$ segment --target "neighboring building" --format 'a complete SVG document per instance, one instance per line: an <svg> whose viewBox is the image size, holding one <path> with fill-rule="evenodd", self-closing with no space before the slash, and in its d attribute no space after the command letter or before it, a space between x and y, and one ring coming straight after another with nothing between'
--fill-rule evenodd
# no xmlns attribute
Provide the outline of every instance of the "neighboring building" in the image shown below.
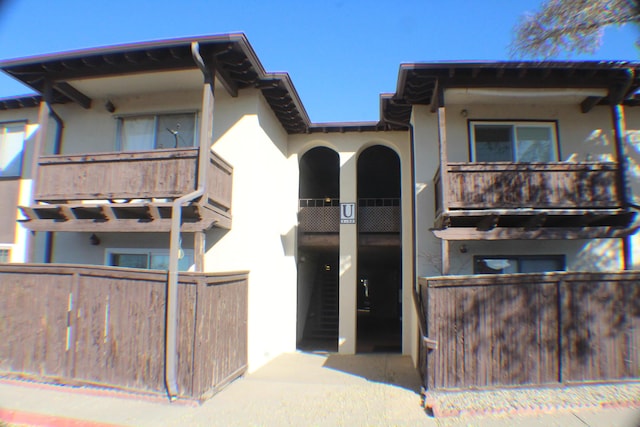
<svg viewBox="0 0 640 427"><path fill-rule="evenodd" d="M377 351L403 352L418 362L420 317L414 300L418 277L560 271L615 272L636 267L633 199L637 186L638 151L633 131L640 128L640 118L633 95L640 85L639 64L622 62L474 63L467 62L402 64L395 94L382 95L379 122L311 124L288 74L266 73L244 35L227 35L98 48L1 62L0 69L34 89L39 95L0 100L0 199L7 201L0 208L0 262L106 265L123 267L204 272L249 271L248 316L248 365L252 371L279 354L301 348L351 353Z"/></svg>

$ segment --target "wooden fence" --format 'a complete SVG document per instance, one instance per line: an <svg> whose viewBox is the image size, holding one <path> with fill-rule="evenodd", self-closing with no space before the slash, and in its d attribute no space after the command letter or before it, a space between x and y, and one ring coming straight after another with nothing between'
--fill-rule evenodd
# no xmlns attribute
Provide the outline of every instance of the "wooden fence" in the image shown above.
<svg viewBox="0 0 640 427"><path fill-rule="evenodd" d="M39 380L75 384L90 384L162 394L165 390L165 328L166 272L95 266L6 264L0 266L0 374L33 378ZM247 365L247 273L212 274L208 273L179 273L178 360L177 376L180 396L204 399L244 372Z"/></svg>
<svg viewBox="0 0 640 427"><path fill-rule="evenodd" d="M564 273L456 276L420 279L420 303L426 320L426 336L437 342L437 347L429 349L423 342L421 350L422 368L425 386L429 389L488 388L499 386L554 384L631 379L640 379L640 272L620 272L616 273Z"/></svg>

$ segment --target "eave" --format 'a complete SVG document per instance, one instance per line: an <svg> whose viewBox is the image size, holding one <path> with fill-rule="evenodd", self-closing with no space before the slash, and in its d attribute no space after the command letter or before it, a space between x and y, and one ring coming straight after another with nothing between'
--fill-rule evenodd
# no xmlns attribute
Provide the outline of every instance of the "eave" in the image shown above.
<svg viewBox="0 0 640 427"><path fill-rule="evenodd" d="M585 113L595 105L607 105L612 101L630 105L637 105L637 101L633 97L640 87L640 62L619 61L545 62L506 62L459 62L409 63L401 64L395 94L382 96L381 103L382 117L391 119L394 123L409 125L412 105L430 105L434 108L445 104L446 100L442 99L445 90L455 88L485 88L568 89L605 89L610 96L586 98L581 105Z"/></svg>
<svg viewBox="0 0 640 427"><path fill-rule="evenodd" d="M283 127L289 134L306 132L310 125L310 120L287 73L267 73L243 33L211 36L183 38L144 43L127 44L24 58L0 62L0 69L47 98L50 103L64 103L75 102L86 108L90 107L91 99L76 89L70 81L82 79L150 72L193 69L197 67L191 52L191 44L197 41L202 58L207 66L212 69L227 91L234 97L239 89L256 88L260 90ZM13 105L10 100L5 105Z"/></svg>

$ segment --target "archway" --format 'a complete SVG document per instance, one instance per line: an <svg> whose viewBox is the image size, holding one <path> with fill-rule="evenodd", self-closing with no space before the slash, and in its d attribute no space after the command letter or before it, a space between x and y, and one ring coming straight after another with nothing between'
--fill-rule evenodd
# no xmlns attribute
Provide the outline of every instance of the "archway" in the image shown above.
<svg viewBox="0 0 640 427"><path fill-rule="evenodd" d="M339 317L338 308L339 215L340 169L339 155L334 151L325 147L316 147L305 153L300 159L298 249L298 267L297 340L299 349L317 351L337 351Z"/></svg>
<svg viewBox="0 0 640 427"><path fill-rule="evenodd" d="M402 352L402 275L400 159L392 149L379 145L363 150L358 159L358 255L357 340L356 344L357 352Z"/></svg>

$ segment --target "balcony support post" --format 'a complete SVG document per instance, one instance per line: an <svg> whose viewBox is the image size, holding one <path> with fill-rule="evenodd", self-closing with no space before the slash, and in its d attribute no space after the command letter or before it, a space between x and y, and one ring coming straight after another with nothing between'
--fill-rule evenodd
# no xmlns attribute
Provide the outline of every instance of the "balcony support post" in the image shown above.
<svg viewBox="0 0 640 427"><path fill-rule="evenodd" d="M50 108L48 100L51 98L52 85L47 81L43 91L44 95L39 107L38 120L38 129L34 139L34 143L31 162L31 191L28 200L28 206L33 205L36 192L36 186L38 182L37 175L38 177L39 160L44 150L50 113ZM35 257L35 233L33 232L28 234L26 245L26 250L27 262L32 263L36 262ZM49 257L50 255L45 254L45 257Z"/></svg>
<svg viewBox="0 0 640 427"><path fill-rule="evenodd" d="M448 161L446 135L446 121L443 95L439 96L441 105L437 109L439 146L440 168L440 187L442 192L441 199L441 211L443 214L448 212L449 196ZM441 270L443 275L448 275L450 271L449 248L449 242L443 238L441 241L441 253L442 263Z"/></svg>
<svg viewBox="0 0 640 427"><path fill-rule="evenodd" d="M628 187L626 174L627 168L627 160L625 151L626 129L626 123L625 119L624 108L619 102L611 105L612 122L613 124L615 153L618 166L616 181L617 181L617 190L621 204L624 208L628 208L629 204L628 195ZM626 236L621 239L622 247L623 270L627 270L632 269L633 265L632 252L632 243L631 236Z"/></svg>
<svg viewBox="0 0 640 427"><path fill-rule="evenodd" d="M445 107L439 107L437 110L439 147L440 167L440 173L442 197L442 204L441 209L443 213L448 211L449 203L449 191L448 168L447 137L446 139L446 126Z"/></svg>

